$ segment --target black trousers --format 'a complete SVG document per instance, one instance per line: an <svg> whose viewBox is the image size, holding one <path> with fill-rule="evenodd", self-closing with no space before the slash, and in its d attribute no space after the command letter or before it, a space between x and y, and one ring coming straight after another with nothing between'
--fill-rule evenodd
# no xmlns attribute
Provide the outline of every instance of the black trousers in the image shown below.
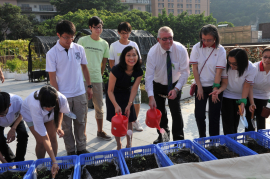
<svg viewBox="0 0 270 179"><path fill-rule="evenodd" d="M184 127L183 120L181 112L180 103L181 94L181 90L180 90L177 96L174 100L168 99L168 102L172 118L172 129L173 139L174 141L179 140L183 140L184 138L184 134L183 129ZM164 98L158 95L160 94L164 95L168 95L167 89L167 85L163 85L159 83L153 82L154 96L157 105L157 109L161 110L162 115L160 123L160 127L165 129L169 135L170 131L168 125L167 110L166 112L165 103L165 98ZM161 135L158 129L157 131L160 137L161 139ZM173 88L174 88L177 82L176 82L174 83L173 84Z"/></svg>
<svg viewBox="0 0 270 179"><path fill-rule="evenodd" d="M254 98L254 102L256 106L256 108L254 114L254 119L256 116L257 126L257 130L264 129L265 129L265 118L261 116L261 114L263 107L267 105L268 101L268 99L258 99ZM251 112L249 110L250 103L248 98L247 100L247 104L245 108L246 112L246 118L248 122L248 128L249 129L245 128L246 133L248 131L255 131L251 122Z"/></svg>
<svg viewBox="0 0 270 179"><path fill-rule="evenodd" d="M237 133L238 125L239 125L240 115L237 114L238 110L239 112L238 104L235 102L239 99L232 99L224 97L223 98L221 112L222 110L222 119L223 129L224 135L230 134Z"/></svg>
<svg viewBox="0 0 270 179"><path fill-rule="evenodd" d="M16 158L14 155L12 151L9 147L6 141L7 140L5 136L4 135L4 131L5 127L0 126L0 151L7 161L8 162L12 162L14 159L14 162L20 161L24 161L27 148L28 138L29 137L27 133L25 125L23 121L21 121L17 127L16 129L17 137L17 143L16 154ZM12 127L14 123L10 126L11 127Z"/></svg>
<svg viewBox="0 0 270 179"><path fill-rule="evenodd" d="M209 109L208 113L209 123L209 134L210 136L214 136L219 135L220 129L219 131L220 123L220 112L221 108L222 100L223 93L221 93L217 96L221 100L216 103L213 103L212 100L212 96L209 96L209 95L213 90L212 86L208 87L203 87L203 95L204 99L199 100L196 96L197 96L197 87L196 85L195 96L195 116L198 129L200 138L202 137L206 137L206 124L205 120L206 118L205 111L208 98L209 100Z"/></svg>

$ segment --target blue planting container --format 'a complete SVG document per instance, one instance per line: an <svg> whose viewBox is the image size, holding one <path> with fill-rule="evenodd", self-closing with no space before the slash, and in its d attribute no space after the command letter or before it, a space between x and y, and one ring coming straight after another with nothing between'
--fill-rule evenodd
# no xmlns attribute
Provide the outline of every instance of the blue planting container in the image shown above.
<svg viewBox="0 0 270 179"><path fill-rule="evenodd" d="M34 161L33 160L29 160L29 161L16 162L10 163L6 163L0 164L0 174L8 170L13 171L11 170L21 171L25 171L27 172L23 178L24 179L26 179L28 177L27 173L30 172L31 168L31 164L32 165ZM16 166L16 168L14 167L14 169L9 169L10 165L11 167L15 166Z"/></svg>
<svg viewBox="0 0 270 179"><path fill-rule="evenodd" d="M77 165L77 160L78 156L76 155L70 155L72 156L68 156L56 157L57 162L60 169L66 169L72 167L70 166L74 166L74 172L73 177L74 179L77 175L76 171L78 166ZM27 172L27 178L25 179L33 179L35 170L38 165L42 164L47 167L51 169L52 165L52 163L51 158L45 158L43 159L39 159L34 162L31 166L31 170Z"/></svg>
<svg viewBox="0 0 270 179"><path fill-rule="evenodd" d="M227 136L236 141L239 143L246 143L250 137L251 138L254 139L258 144L266 148L269 148L270 150L270 138L269 138L262 134L257 132L251 131L249 132L240 133L232 134L228 134ZM252 151L256 154L258 154L258 153L252 150L245 146L247 148ZM239 144L243 146L245 145Z"/></svg>
<svg viewBox="0 0 270 179"><path fill-rule="evenodd" d="M262 134L268 137L269 139L270 137L270 129L262 129L257 132L261 134Z"/></svg>
<svg viewBox="0 0 270 179"><path fill-rule="evenodd" d="M174 152L185 147L186 148L190 149L191 152L194 153L200 157L201 161L205 161L216 160L216 158L213 158L211 153L208 151L203 150L198 146L191 141L189 140L180 140L178 141L174 141L170 142L162 143L157 144L157 145L164 153L164 157L166 158L170 165L174 165L172 161L171 162L170 158L165 154Z"/></svg>
<svg viewBox="0 0 270 179"><path fill-rule="evenodd" d="M170 164L166 159L162 153L161 149L155 145L153 144L149 145L143 146L128 148L122 149L119 151L121 159L122 159L123 164L125 171L126 174L130 174L128 167L125 161L125 158L132 158L137 155L141 155L142 156L147 155L156 154L157 157L160 165L163 167L170 166Z"/></svg>
<svg viewBox="0 0 270 179"><path fill-rule="evenodd" d="M77 178L80 179L81 177L82 172L81 169L82 165L86 165L99 164L106 162L111 162L113 158L115 158L122 175L125 175L124 168L122 162L122 161L120 158L119 151L115 150L111 150L111 151L98 152L85 154L81 154L78 158L79 158L78 163L77 174Z"/></svg>
<svg viewBox="0 0 270 179"><path fill-rule="evenodd" d="M207 151L206 147L213 146L225 145L229 150L234 152L242 156L254 155L258 153L256 153L243 145L226 136L222 135L218 135L220 136L215 136L200 138L194 139L194 143L200 147L204 150ZM218 159L212 154L210 155L216 159Z"/></svg>

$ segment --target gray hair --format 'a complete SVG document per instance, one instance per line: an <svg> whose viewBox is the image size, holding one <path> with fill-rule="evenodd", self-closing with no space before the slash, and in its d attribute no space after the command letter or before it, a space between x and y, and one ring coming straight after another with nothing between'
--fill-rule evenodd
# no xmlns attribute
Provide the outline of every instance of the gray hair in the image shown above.
<svg viewBox="0 0 270 179"><path fill-rule="evenodd" d="M174 35L172 29L171 28L167 26L165 26L161 27L158 31L157 39L158 38L160 38L160 33L163 32L171 33L172 37Z"/></svg>

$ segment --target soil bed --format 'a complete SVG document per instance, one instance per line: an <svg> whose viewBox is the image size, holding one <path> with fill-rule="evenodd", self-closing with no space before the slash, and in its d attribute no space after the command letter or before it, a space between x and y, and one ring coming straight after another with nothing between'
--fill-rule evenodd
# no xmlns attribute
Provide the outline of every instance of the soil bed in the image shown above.
<svg viewBox="0 0 270 179"><path fill-rule="evenodd" d="M128 167L130 173L134 173L142 171L150 170L151 169L158 168L158 167L154 154L150 154L152 155L136 156L133 158L125 158L126 163Z"/></svg>
<svg viewBox="0 0 270 179"><path fill-rule="evenodd" d="M55 175L55 179L68 179L69 175L71 175L74 169L74 167L72 167L68 169L59 169L59 170L56 176ZM42 171L38 171L37 174L37 179L41 179L48 178L48 179L50 178L51 179L52 177L51 170L40 170Z"/></svg>
<svg viewBox="0 0 270 179"><path fill-rule="evenodd" d="M199 162L199 160L198 155L197 157L194 153L192 154L190 153L190 149L186 148L182 148L184 149L181 149L177 151L169 153L167 153L167 155L174 164L188 163L193 162Z"/></svg>
<svg viewBox="0 0 270 179"><path fill-rule="evenodd" d="M206 148L209 152L213 154L216 158L221 159L228 158L232 158L239 157L239 154L235 153L231 151L229 151L229 150L226 146L220 145L218 146L211 146Z"/></svg>
<svg viewBox="0 0 270 179"><path fill-rule="evenodd" d="M0 179L22 179L26 173L27 172L12 172L8 171L6 172L5 172L1 174L0 175Z"/></svg>
<svg viewBox="0 0 270 179"><path fill-rule="evenodd" d="M120 176L121 174L120 167L118 172L116 169L116 167L113 161L109 162L105 162L101 165L88 165L85 167L89 172L93 179L102 179L109 178L117 176ZM84 178L83 175L82 178Z"/></svg>
<svg viewBox="0 0 270 179"><path fill-rule="evenodd" d="M260 145L253 139L249 139L247 143L241 143L244 145L254 151L258 153L259 154L266 153L270 153L270 149L264 147Z"/></svg>

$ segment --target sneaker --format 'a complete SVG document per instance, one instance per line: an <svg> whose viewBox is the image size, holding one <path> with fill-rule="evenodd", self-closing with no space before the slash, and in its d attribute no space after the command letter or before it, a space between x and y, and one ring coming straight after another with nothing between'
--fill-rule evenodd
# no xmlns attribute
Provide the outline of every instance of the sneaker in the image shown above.
<svg viewBox="0 0 270 179"><path fill-rule="evenodd" d="M143 131L143 129L138 121L137 120L133 122L133 128L138 131Z"/></svg>
<svg viewBox="0 0 270 179"><path fill-rule="evenodd" d="M87 150L85 149L81 151L77 151L77 155L86 154L87 153L91 153Z"/></svg>
<svg viewBox="0 0 270 179"><path fill-rule="evenodd" d="M112 139L111 136L107 135L104 131L100 132L97 132L97 137L99 137L105 140L111 140Z"/></svg>
<svg viewBox="0 0 270 179"><path fill-rule="evenodd" d="M76 152L74 151L72 152L67 152L67 155L76 155Z"/></svg>

